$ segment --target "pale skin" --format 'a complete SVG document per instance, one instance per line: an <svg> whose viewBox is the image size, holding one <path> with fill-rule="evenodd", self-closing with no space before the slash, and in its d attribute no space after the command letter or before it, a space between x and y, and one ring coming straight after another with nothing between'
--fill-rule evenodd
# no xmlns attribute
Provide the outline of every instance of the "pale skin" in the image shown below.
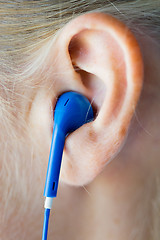
<svg viewBox="0 0 160 240"><path fill-rule="evenodd" d="M160 117L159 96L160 85L159 80L160 73L159 64L160 57L159 48L149 37L142 37L137 40L127 27L118 20L108 15L95 13L83 15L69 23L60 31L55 39L45 43L39 52L40 56L47 51L45 60L36 73L35 79L42 78L47 72L47 79L43 89L34 89L34 93L30 93L33 102L27 113L28 125L32 136L36 144L36 157L32 159L34 168L26 174L26 181L29 187L31 175L34 180L28 194L36 197L34 201L35 208L30 209L30 200L26 200L27 209L20 222L13 213L13 223L7 222L8 226L12 225L12 229L17 229L17 239L40 239L41 235L43 218L43 201L42 197L53 126L52 111L55 106L57 97L63 92L71 90L77 91L85 95L92 103L97 116L93 122L85 125L67 137L62 161L61 178L57 199L53 202L53 210L51 214L48 239L58 240L62 239L123 240L154 240L151 236L151 230L153 214L151 204L157 193L156 179L160 179L159 169L160 165L160 145L159 121ZM4 231L1 239L14 239L12 230ZM30 145L29 141L26 136L26 144ZM13 199L12 207L17 206ZM82 186L77 188L69 185ZM50 45L50 51L47 50ZM26 154L26 162L28 157Z"/></svg>

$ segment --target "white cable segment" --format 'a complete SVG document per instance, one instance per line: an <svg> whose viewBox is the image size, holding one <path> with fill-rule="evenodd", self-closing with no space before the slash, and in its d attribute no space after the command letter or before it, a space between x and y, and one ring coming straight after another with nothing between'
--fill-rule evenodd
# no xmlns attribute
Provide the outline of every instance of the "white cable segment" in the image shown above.
<svg viewBox="0 0 160 240"><path fill-rule="evenodd" d="M50 208L52 208L53 198L51 197L46 197L45 199L44 208L52 209Z"/></svg>

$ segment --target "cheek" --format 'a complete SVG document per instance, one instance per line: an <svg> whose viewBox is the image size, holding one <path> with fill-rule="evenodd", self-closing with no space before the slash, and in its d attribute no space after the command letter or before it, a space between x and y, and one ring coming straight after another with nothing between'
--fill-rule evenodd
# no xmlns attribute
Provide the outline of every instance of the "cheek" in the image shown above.
<svg viewBox="0 0 160 240"><path fill-rule="evenodd" d="M31 131L35 137L36 138L42 141L43 138L44 140L44 137L49 139L49 137L51 134L52 120L51 116L52 104L50 98L47 96L46 95L45 91L38 91L40 92L36 95L34 100L32 104L28 120L28 123L31 129Z"/></svg>

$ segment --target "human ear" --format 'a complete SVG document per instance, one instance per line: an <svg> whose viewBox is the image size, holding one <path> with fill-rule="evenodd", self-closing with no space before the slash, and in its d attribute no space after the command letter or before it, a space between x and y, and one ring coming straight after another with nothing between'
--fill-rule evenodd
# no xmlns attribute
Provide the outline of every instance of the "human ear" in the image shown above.
<svg viewBox="0 0 160 240"><path fill-rule="evenodd" d="M49 52L45 63L46 69L52 69L49 73L52 80L54 79L54 95L58 96L62 92L73 90L81 93L89 99L93 107L95 114L95 120L82 126L74 132L67 136L63 153L61 173L61 179L69 184L78 185L82 185L87 183L94 179L103 169L105 165L111 161L118 153L122 147L126 138L128 129L136 106L140 95L143 79L143 63L139 46L133 34L124 24L112 16L102 13L89 13L80 16L72 20L63 28L59 32ZM53 104L55 107L56 99Z"/></svg>

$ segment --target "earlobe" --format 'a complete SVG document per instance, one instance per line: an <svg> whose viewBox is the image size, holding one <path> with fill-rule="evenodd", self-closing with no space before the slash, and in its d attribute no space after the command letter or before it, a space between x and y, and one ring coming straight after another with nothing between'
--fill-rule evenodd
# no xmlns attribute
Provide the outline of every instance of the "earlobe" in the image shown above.
<svg viewBox="0 0 160 240"><path fill-rule="evenodd" d="M70 70L70 79L68 83L68 89L78 91L85 95L92 103L96 107L97 115L95 121L85 125L67 137L62 162L62 171L61 176L64 181L71 184L80 185L90 182L119 151L124 142L136 105L140 95L143 79L143 63L140 50L137 42L134 36L128 28L121 22L112 16L100 13L89 13L76 18L66 25L57 38L55 46L59 51L57 58L63 61L57 61L60 65L55 69L65 68ZM67 74L62 77L67 79Z"/></svg>

